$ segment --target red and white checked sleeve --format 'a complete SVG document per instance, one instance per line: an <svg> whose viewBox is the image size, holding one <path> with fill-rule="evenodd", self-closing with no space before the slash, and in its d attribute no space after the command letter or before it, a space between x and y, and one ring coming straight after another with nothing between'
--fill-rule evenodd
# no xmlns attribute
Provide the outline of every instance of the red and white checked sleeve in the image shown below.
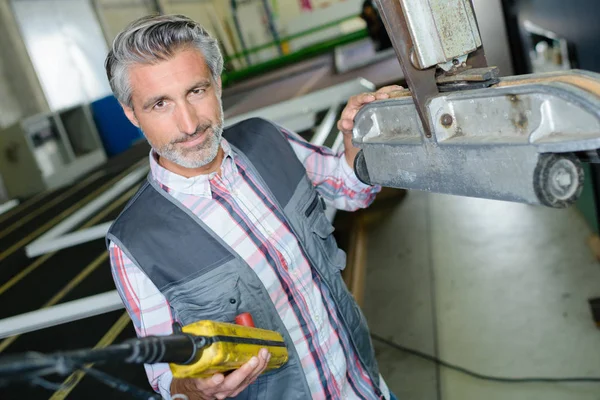
<svg viewBox="0 0 600 400"><path fill-rule="evenodd" d="M172 316L170 307L167 300L153 283L119 247L111 242L109 247L111 270L117 290L131 319L138 337L143 337L151 335L162 336L172 334ZM169 399L172 374L167 363L144 364L149 382L154 390L160 393L164 398Z"/></svg>
<svg viewBox="0 0 600 400"><path fill-rule="evenodd" d="M382 188L378 185L370 186L360 182L347 162L343 151L336 154L329 147L312 145L296 133L280 128L290 144L299 160L303 163L309 178L323 197L331 202L339 210L354 211L360 208L366 208L372 203L376 195Z"/></svg>

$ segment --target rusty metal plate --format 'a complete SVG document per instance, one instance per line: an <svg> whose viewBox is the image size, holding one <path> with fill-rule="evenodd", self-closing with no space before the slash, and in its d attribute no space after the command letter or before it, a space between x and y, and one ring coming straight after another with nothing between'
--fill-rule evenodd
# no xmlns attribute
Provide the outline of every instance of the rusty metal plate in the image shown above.
<svg viewBox="0 0 600 400"><path fill-rule="evenodd" d="M437 79L438 84L446 83L463 82L476 82L487 81L499 78L499 69L496 67L487 67L485 68L476 68L468 69L456 74L448 75L447 74L438 76Z"/></svg>
<svg viewBox="0 0 600 400"><path fill-rule="evenodd" d="M421 68L427 68L447 62L475 51L482 43L470 0L400 0L406 17L409 31L414 44L415 55Z"/></svg>
<svg viewBox="0 0 600 400"><path fill-rule="evenodd" d="M427 115L427 111L425 106L429 98L439 93L435 79L435 68L423 70L415 67L411 61L411 50L413 47L413 42L407 26L406 19L399 0L376 0L383 21L403 70L407 84L411 92L420 118L424 128L425 136L430 137L429 119Z"/></svg>

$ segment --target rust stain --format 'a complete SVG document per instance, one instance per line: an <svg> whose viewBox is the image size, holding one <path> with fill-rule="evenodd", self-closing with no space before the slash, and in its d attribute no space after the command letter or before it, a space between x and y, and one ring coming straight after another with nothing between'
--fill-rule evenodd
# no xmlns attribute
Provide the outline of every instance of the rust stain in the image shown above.
<svg viewBox="0 0 600 400"><path fill-rule="evenodd" d="M519 96L512 94L507 95L507 96L512 107L510 119L516 129L522 133L527 133L529 121L526 115L527 108L524 104L522 99Z"/></svg>
<svg viewBox="0 0 600 400"><path fill-rule="evenodd" d="M522 111L518 115L517 119L514 121L517 128L522 131L527 131L528 126L528 122L529 122L526 116Z"/></svg>
<svg viewBox="0 0 600 400"><path fill-rule="evenodd" d="M406 89L403 90L393 91L389 93L389 98L395 98L410 97L411 95L411 94L410 90Z"/></svg>

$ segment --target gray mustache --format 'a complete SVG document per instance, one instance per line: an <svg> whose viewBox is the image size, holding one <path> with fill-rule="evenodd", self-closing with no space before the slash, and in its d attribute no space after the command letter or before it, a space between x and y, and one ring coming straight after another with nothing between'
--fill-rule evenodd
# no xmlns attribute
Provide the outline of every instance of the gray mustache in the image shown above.
<svg viewBox="0 0 600 400"><path fill-rule="evenodd" d="M194 140L195 139L200 135L204 133L207 130L213 126L210 124L202 124L197 127L195 131L192 135L188 135L179 139L176 140L172 143L181 143Z"/></svg>

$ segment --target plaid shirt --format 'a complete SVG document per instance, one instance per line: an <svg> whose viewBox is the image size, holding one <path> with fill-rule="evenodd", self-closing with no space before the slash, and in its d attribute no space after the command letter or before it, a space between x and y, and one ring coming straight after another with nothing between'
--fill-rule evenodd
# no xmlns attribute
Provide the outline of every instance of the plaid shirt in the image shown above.
<svg viewBox="0 0 600 400"><path fill-rule="evenodd" d="M350 342L349 334L343 329L332 298L327 288L311 270L310 264L303 254L297 238L286 223L273 212L274 206L247 166L232 150L225 138L221 143L225 154L220 173L186 178L160 167L152 151L150 155L151 174L162 188L188 208L242 257L255 272L265 287L293 341L309 386L313 399L337 398L342 399L377 399L371 380L361 364ZM281 129L297 156L306 168L308 176L322 196L331 202L337 209L354 210L368 206L381 188L362 185L348 165L343 153L335 154L328 148L313 146L297 135ZM138 336L171 334L173 319L169 303L148 277L133 263L119 247L112 243L109 247L112 273L119 293L132 320ZM151 386L166 398L170 398L171 373L167 364L145 365ZM385 397L389 399L389 392L383 379L379 376L379 384Z"/></svg>

